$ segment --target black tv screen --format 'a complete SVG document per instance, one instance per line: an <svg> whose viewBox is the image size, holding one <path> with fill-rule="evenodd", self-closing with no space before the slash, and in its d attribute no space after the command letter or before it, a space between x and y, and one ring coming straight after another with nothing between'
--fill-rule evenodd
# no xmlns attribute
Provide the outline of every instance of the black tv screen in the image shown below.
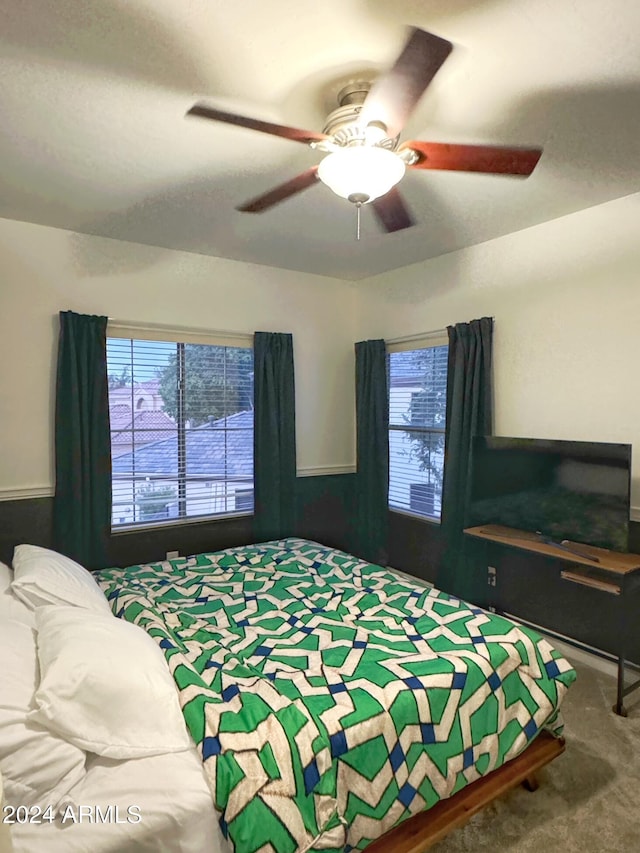
<svg viewBox="0 0 640 853"><path fill-rule="evenodd" d="M626 444L488 436L474 438L468 522L470 526L494 523L530 532L538 532L554 542L569 540L624 552L628 550L631 468L631 444Z"/></svg>

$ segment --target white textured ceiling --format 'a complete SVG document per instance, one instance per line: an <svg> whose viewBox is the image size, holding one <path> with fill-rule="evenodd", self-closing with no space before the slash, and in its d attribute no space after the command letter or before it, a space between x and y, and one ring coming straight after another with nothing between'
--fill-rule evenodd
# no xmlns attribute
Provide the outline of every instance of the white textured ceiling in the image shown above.
<svg viewBox="0 0 640 853"><path fill-rule="evenodd" d="M621 0L288 0L0 0L0 216L130 241L355 280L471 245L640 190L640 3ZM320 183L262 214L240 214L234 207L319 162L321 154L297 143L240 128L183 116L196 99L235 112L311 130L321 130L339 81L390 67L405 41L407 26L418 26L454 42L454 50L419 103L401 137L447 142L542 146L545 153L529 179L448 172L410 171L399 187L418 225L392 234L383 233L369 210L363 209L362 240L355 241L355 209Z"/></svg>

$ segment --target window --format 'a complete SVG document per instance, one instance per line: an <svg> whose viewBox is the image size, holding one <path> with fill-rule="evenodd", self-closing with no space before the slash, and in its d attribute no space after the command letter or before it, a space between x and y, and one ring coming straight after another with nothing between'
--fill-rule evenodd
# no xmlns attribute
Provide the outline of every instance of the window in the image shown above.
<svg viewBox="0 0 640 853"><path fill-rule="evenodd" d="M244 513L253 511L253 351L250 345L240 346L169 340L136 339L112 336L109 329L107 355L112 461L112 528L117 529L127 525L174 523L178 520Z"/></svg>
<svg viewBox="0 0 640 853"><path fill-rule="evenodd" d="M442 488L444 461L444 443L448 346L439 340L436 344L413 349L401 349L395 352L393 343L389 347L388 363L389 375L389 506L394 509L433 519L439 519L441 514Z"/></svg>

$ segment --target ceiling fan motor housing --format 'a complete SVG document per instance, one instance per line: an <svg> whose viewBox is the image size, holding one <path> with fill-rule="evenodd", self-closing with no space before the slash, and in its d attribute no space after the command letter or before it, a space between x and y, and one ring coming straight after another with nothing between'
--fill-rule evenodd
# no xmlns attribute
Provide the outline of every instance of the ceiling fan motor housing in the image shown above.
<svg viewBox="0 0 640 853"><path fill-rule="evenodd" d="M333 142L340 146L374 144L378 147L394 150L398 142L398 137L393 139L387 136L386 126L381 122L371 122L366 126L359 123L359 119L365 99L371 87L371 81L358 80L350 82L339 91L337 98L339 106L328 115L322 132L332 137Z"/></svg>

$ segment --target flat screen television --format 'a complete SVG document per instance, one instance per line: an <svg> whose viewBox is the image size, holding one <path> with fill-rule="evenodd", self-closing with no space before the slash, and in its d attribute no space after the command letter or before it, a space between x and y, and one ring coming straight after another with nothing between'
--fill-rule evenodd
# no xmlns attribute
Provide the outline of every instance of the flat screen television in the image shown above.
<svg viewBox="0 0 640 853"><path fill-rule="evenodd" d="M473 446L468 525L498 524L539 534L557 543L568 540L624 552L628 551L631 469L631 444L626 444L488 436L475 437Z"/></svg>

